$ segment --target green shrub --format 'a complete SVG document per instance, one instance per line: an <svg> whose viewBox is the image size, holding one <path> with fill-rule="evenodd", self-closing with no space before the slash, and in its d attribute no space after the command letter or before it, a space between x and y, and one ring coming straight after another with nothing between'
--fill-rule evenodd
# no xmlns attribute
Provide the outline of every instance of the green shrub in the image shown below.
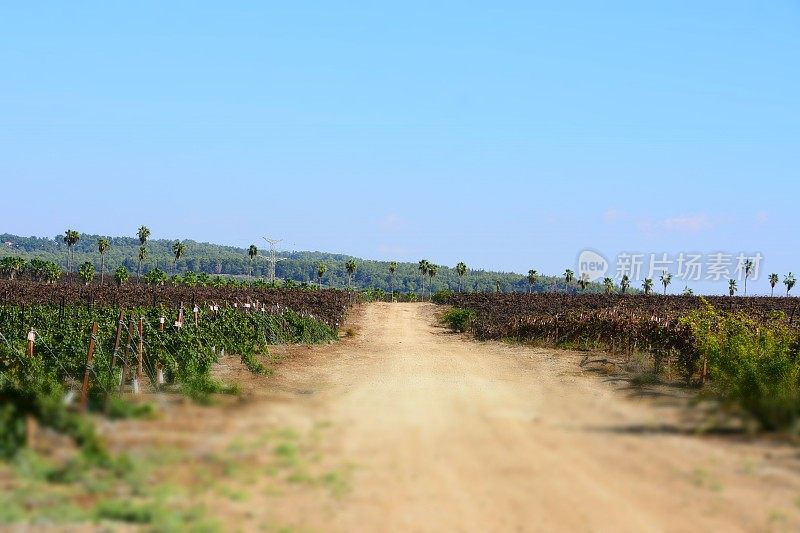
<svg viewBox="0 0 800 533"><path fill-rule="evenodd" d="M5 403L0 406L0 458L6 458L11 457L24 445L26 436L25 421L24 417L19 413L16 405L12 403Z"/></svg>
<svg viewBox="0 0 800 533"><path fill-rule="evenodd" d="M54 373L46 369L42 361L36 358L20 357L18 353L8 354L19 358L13 372L4 371L0 366L0 403L3 407L0 414L0 458L12 457L24 444L25 436L24 421L27 416L33 416L41 424L71 437L85 458L98 465L106 463L109 456L96 435L94 426L90 419L68 410L63 400L66 389Z"/></svg>
<svg viewBox="0 0 800 533"><path fill-rule="evenodd" d="M797 431L800 420L800 353L797 334L786 325L785 320L776 319L767 323L759 322L740 314L723 314L709 306L703 310L694 311L684 318L683 322L691 327L697 343L698 355L707 361L711 382L710 388L724 403L753 417L764 429Z"/></svg>
<svg viewBox="0 0 800 533"><path fill-rule="evenodd" d="M442 318L443 323L444 323L454 331L459 332L464 332L468 330L475 318L475 312L469 309L453 308L445 313Z"/></svg>
<svg viewBox="0 0 800 533"><path fill-rule="evenodd" d="M207 374L192 372L180 380L181 386L180 388L181 392L196 402L202 404L206 404L210 403L212 394L239 394L240 391L237 385L228 385L211 377Z"/></svg>
<svg viewBox="0 0 800 533"><path fill-rule="evenodd" d="M440 290L435 293L432 297L432 302L438 304L442 305L447 304L454 293L450 290L446 289L444 290Z"/></svg>
<svg viewBox="0 0 800 533"><path fill-rule="evenodd" d="M241 361L251 373L263 375L267 373L266 367L257 359L255 354L251 353L243 353L241 356ZM268 355L268 352L264 349L265 355Z"/></svg>
<svg viewBox="0 0 800 533"><path fill-rule="evenodd" d="M386 301L386 292L382 289L371 288L366 290L362 291L360 298L361 301L365 302Z"/></svg>
<svg viewBox="0 0 800 533"><path fill-rule="evenodd" d="M133 524L149 524L153 522L155 514L153 509L145 505L137 505L125 500L108 500L102 502L96 507L95 512L97 519L128 523Z"/></svg>
<svg viewBox="0 0 800 533"><path fill-rule="evenodd" d="M133 402L120 395L111 395L108 399L106 411L107 416L111 419L148 419L155 417L155 409L153 404Z"/></svg>

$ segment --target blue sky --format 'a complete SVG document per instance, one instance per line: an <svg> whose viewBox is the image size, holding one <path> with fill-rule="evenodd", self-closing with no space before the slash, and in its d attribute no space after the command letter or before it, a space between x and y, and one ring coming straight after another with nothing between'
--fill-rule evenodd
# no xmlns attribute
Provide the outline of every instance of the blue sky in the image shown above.
<svg viewBox="0 0 800 533"><path fill-rule="evenodd" d="M157 236L247 245L266 234L284 238L288 249L332 251L379 259L428 260L450 265L462 260L477 268L555 273L574 266L579 251L590 247L612 258L619 253L762 252L762 279L750 284L756 292L768 292L764 272L800 271L796 185L800 180L800 7L797 2L673 2L405 2L401 3L139 2L5 2L0 8L0 170L2 185L1 231L51 236L69 227L92 233L131 234L144 222ZM695 285L705 292L724 292L726 283Z"/></svg>

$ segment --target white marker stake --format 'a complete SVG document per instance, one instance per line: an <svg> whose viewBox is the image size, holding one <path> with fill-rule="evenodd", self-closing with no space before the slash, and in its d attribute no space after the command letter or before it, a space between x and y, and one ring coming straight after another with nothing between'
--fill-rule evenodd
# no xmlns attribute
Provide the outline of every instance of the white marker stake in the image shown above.
<svg viewBox="0 0 800 533"><path fill-rule="evenodd" d="M27 335L27 353L28 357L33 357L34 353L35 336L35 332L33 328L31 328Z"/></svg>
<svg viewBox="0 0 800 533"><path fill-rule="evenodd" d="M74 390L70 389L65 395L63 401L64 405L69 405L73 402L75 397L75 393Z"/></svg>

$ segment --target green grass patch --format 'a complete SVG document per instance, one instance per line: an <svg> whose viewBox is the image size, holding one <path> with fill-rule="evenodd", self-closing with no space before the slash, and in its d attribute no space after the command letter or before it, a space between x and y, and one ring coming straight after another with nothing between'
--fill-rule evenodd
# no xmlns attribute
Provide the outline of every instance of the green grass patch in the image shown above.
<svg viewBox="0 0 800 533"><path fill-rule="evenodd" d="M107 416L111 419L150 419L154 418L156 414L156 409L152 403L133 402L121 396L113 396L109 398L107 406Z"/></svg>

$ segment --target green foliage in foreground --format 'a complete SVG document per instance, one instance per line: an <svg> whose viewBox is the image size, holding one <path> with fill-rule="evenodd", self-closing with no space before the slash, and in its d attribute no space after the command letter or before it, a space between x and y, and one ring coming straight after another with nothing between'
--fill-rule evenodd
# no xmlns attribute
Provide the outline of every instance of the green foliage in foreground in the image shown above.
<svg viewBox="0 0 800 533"><path fill-rule="evenodd" d="M711 382L711 390L726 404L751 416L765 429L797 432L800 428L800 341L796 331L787 326L784 316L775 316L773 321L764 324L742 314L730 314L722 313L709 306L705 309L691 312L682 321L692 328L700 357L707 361Z"/></svg>
<svg viewBox="0 0 800 533"><path fill-rule="evenodd" d="M84 372L91 322L97 322L99 327L92 370L89 409L114 417L147 415L147 409L126 409L119 404L122 364L120 359L125 350L125 334L116 365L111 363L119 310L111 307L89 308L82 306L66 306L62 312L55 304L22 308L0 305L0 457L12 456L25 442L25 418L32 415L43 425L69 435L86 453L103 461L105 457L88 419L67 408L64 399L70 390L75 393ZM236 392L231 388L211 378L211 370L220 353L236 354L251 371L261 373L266 370L256 357L267 352L268 345L282 343L311 343L337 339L336 331L321 322L287 311L279 315L222 307L217 311L201 310L199 326L195 326L191 312L187 311L183 327L173 327L178 311L161 308L128 309L127 316L133 318L133 335L128 349L130 366L134 369L139 316L144 319L144 368L150 383L156 384L156 367L163 368L168 388L203 402L209 394ZM26 335L31 327L36 331L36 352L33 358L26 355ZM162 315L169 326L162 332L158 329Z"/></svg>
<svg viewBox="0 0 800 533"><path fill-rule="evenodd" d="M35 453L29 450L21 450L13 459L0 464L0 474L7 485L0 492L0 530L81 530L88 529L102 531L122 529L126 530L162 532L181 531L203 532L223 531L222 525L208 516L204 508L192 501L190 489L185 489L154 474L156 466L165 464L162 449L147 455L120 455L102 468L79 457L64 463ZM169 452L166 461L170 462L176 458L174 452Z"/></svg>
<svg viewBox="0 0 800 533"><path fill-rule="evenodd" d="M442 317L442 321L455 332L464 332L469 329L475 317L475 312L469 309L456 308L452 308L445 313Z"/></svg>
<svg viewBox="0 0 800 533"><path fill-rule="evenodd" d="M106 463L109 458L96 436L93 426L89 420L72 411L68 410L63 401L65 391L52 372L48 372L42 365L41 360L25 358L18 361L14 372L0 371L0 458L12 457L25 443L25 423L27 416L32 416L41 421L47 426L70 436L81 449L85 457L96 463Z"/></svg>

